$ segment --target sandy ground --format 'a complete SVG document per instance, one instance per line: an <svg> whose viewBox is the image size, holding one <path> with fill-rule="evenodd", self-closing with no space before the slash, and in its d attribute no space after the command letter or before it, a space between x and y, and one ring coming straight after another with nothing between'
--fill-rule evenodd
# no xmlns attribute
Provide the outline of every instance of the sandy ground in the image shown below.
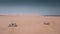
<svg viewBox="0 0 60 34"><path fill-rule="evenodd" d="M0 34L60 34L60 16L0 16ZM17 27L8 27L10 23L11 23L14 22L17 24ZM45 23L48 22L51 24L47 25L43 23Z"/></svg>

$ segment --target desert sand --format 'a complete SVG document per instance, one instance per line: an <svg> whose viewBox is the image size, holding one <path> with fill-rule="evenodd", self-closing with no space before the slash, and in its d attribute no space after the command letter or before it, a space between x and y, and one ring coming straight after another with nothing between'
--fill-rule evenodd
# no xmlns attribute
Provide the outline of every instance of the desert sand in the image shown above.
<svg viewBox="0 0 60 34"><path fill-rule="evenodd" d="M60 16L10 16L12 15L8 16L9 15L5 16L0 16L0 34L60 34ZM17 27L8 27L10 23L11 24L12 23L16 23ZM43 24L45 23L50 23L48 24Z"/></svg>

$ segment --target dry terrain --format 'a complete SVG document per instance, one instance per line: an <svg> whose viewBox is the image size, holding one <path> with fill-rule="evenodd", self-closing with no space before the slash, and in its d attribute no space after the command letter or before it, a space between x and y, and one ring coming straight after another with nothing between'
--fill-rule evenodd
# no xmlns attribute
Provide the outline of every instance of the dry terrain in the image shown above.
<svg viewBox="0 0 60 34"><path fill-rule="evenodd" d="M60 34L60 16L10 16L6 15L8 16L0 16L0 34ZM11 27L13 26L9 27L9 23L10 25L12 23L16 23L17 27Z"/></svg>

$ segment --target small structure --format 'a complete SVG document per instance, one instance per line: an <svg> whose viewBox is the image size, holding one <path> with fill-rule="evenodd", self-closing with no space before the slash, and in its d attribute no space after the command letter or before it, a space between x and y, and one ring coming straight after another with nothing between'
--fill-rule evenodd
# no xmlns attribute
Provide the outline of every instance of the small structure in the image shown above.
<svg viewBox="0 0 60 34"><path fill-rule="evenodd" d="M11 25L10 23L8 27L17 27L17 24L15 23L11 23Z"/></svg>

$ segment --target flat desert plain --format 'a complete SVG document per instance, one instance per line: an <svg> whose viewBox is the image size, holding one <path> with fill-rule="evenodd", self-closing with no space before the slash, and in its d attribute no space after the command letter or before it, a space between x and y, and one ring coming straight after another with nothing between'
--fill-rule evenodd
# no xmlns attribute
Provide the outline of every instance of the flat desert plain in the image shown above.
<svg viewBox="0 0 60 34"><path fill-rule="evenodd" d="M13 16L9 15L11 16L0 16L0 34L60 34L60 16ZM10 25L12 23L16 23L17 27L11 27L13 26L9 27L9 23Z"/></svg>

